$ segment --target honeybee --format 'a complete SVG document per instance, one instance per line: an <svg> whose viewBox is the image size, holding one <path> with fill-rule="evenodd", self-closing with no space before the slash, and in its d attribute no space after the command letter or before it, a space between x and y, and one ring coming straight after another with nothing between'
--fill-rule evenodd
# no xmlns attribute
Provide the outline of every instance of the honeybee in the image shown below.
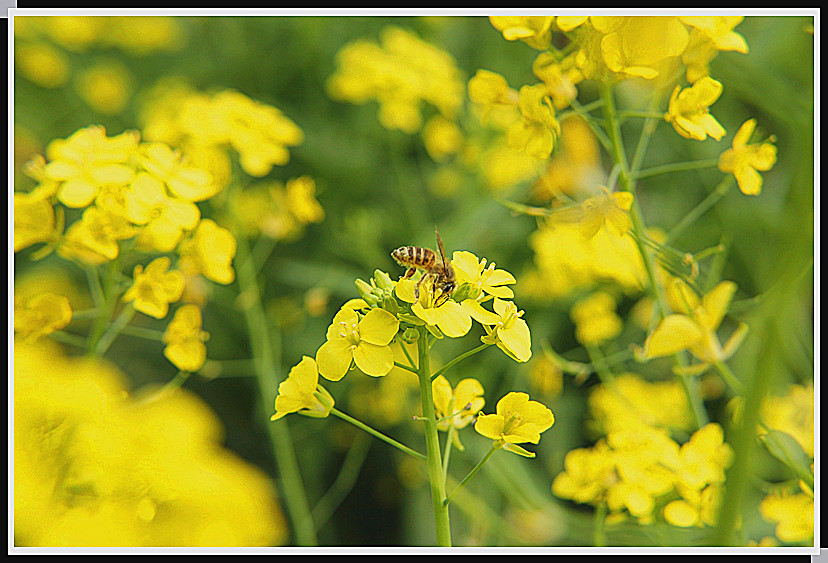
<svg viewBox="0 0 828 563"><path fill-rule="evenodd" d="M427 279L432 282L435 293L440 292L433 306L438 307L446 302L457 286L455 273L451 264L446 258L443 242L438 231L435 226L436 239L441 258L436 257L435 252L426 248L411 246L404 246L396 249L390 254L399 264L408 267L402 279L408 279L419 269L423 269L423 275L417 283L414 291L415 299L419 300L419 287Z"/></svg>

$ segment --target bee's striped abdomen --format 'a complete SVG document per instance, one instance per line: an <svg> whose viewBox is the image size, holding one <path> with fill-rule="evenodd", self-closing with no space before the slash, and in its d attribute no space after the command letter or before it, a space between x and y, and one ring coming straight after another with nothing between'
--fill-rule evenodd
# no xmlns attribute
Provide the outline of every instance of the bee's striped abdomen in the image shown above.
<svg viewBox="0 0 828 563"><path fill-rule="evenodd" d="M411 246L406 246L395 249L391 254L394 259L399 263L403 265L414 266L424 269L428 269L433 266L436 260L436 254L431 250L426 248Z"/></svg>

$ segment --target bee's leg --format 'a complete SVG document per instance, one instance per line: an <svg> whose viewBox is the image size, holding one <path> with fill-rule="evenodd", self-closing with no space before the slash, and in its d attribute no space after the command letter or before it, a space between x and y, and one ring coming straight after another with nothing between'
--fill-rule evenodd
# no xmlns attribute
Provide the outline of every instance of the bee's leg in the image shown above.
<svg viewBox="0 0 828 563"><path fill-rule="evenodd" d="M422 276L417 282L414 290L415 302L419 300L419 288L421 283L428 278L429 278L433 277L429 274L423 274Z"/></svg>
<svg viewBox="0 0 828 563"><path fill-rule="evenodd" d="M402 279L407 279L411 278L416 271L416 267L412 267L408 268L404 275Z"/></svg>

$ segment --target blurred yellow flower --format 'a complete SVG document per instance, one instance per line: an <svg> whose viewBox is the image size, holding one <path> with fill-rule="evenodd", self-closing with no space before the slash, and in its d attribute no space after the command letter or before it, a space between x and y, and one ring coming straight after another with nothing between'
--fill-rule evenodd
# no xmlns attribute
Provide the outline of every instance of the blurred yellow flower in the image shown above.
<svg viewBox="0 0 828 563"><path fill-rule="evenodd" d="M687 47L681 56L681 61L687 67L686 76L688 82L693 83L705 77L709 76L709 64L717 55L719 51L713 41L704 33L695 28L691 30Z"/></svg>
<svg viewBox="0 0 828 563"><path fill-rule="evenodd" d="M814 498L806 493L786 494L777 493L769 495L760 503L760 513L765 520L776 523L775 534L780 541L787 543L811 542L814 534Z"/></svg>
<svg viewBox="0 0 828 563"><path fill-rule="evenodd" d="M599 147L594 134L587 123L581 117L572 117L561 121L562 132L560 138L560 146L552 156L545 172L533 185L532 190L534 196L546 202L563 194L580 200L598 185L602 174Z"/></svg>
<svg viewBox="0 0 828 563"><path fill-rule="evenodd" d="M198 306L189 304L181 306L177 309L163 336L163 341L166 345L164 352L165 357L176 366L179 370L187 372L195 372L203 366L206 360L206 347L204 343L209 337L209 333L202 330L202 319L201 310Z"/></svg>
<svg viewBox="0 0 828 563"><path fill-rule="evenodd" d="M283 543L288 537L287 527L267 475L221 446L221 423L205 403L192 394L180 389L135 400L128 395L125 376L106 362L66 357L55 345L28 346L15 341L14 370L14 530L16 546L111 547L172 546L190 547L267 546Z"/></svg>
<svg viewBox="0 0 828 563"><path fill-rule="evenodd" d="M556 110L562 110L569 106L571 101L577 98L577 89L575 85L583 79L583 75L575 64L575 57L570 56L560 60L553 54L547 51L539 54L532 65L533 73L545 84Z"/></svg>
<svg viewBox="0 0 828 563"><path fill-rule="evenodd" d="M424 145L431 158L437 162L444 162L452 155L458 152L462 146L463 140L462 132L456 124L438 114L430 118L423 127L422 134Z"/></svg>
<svg viewBox="0 0 828 563"><path fill-rule="evenodd" d="M747 325L741 324L722 348L715 332L724 318L737 287L734 282L722 281L700 300L687 288L685 295L688 295L686 314L676 313L666 316L647 339L644 346L646 357L651 358L671 355L682 350L688 350L705 365L718 363L731 357L746 336Z"/></svg>
<svg viewBox="0 0 828 563"><path fill-rule="evenodd" d="M24 300L16 296L14 300L14 332L26 339L35 340L69 324L72 318L72 310L68 298L62 295L46 292Z"/></svg>
<svg viewBox="0 0 828 563"><path fill-rule="evenodd" d="M48 198L34 193L25 193L15 192L13 200L14 208L13 212L14 222L13 232L15 253L36 243L51 241L55 236L55 215L53 207Z"/></svg>
<svg viewBox="0 0 828 563"><path fill-rule="evenodd" d="M551 39L551 26L556 16L489 16L490 23L498 30L502 32L504 38L509 41L521 40L536 49L543 50L548 47Z"/></svg>
<svg viewBox="0 0 828 563"><path fill-rule="evenodd" d="M782 431L793 437L800 445L808 456L814 457L815 414L814 407L814 385L809 383L808 385L791 385L784 395L770 395L764 401L760 411L763 422L770 428Z"/></svg>
<svg viewBox="0 0 828 563"><path fill-rule="evenodd" d="M744 19L744 16L678 16L683 23L691 26L698 30L710 39L718 50L729 51L736 51L742 53L748 53L748 46L744 38L738 33L732 30Z"/></svg>
<svg viewBox="0 0 828 563"><path fill-rule="evenodd" d="M80 72L75 80L75 88L81 98L91 107L99 113L105 115L115 115L123 111L129 101L133 88L133 78L126 66L116 60L112 60L96 64Z"/></svg>
<svg viewBox="0 0 828 563"><path fill-rule="evenodd" d="M704 140L709 136L719 141L726 131L709 112L709 106L717 100L722 92L722 84L709 77L703 77L695 82L691 87L682 90L680 86L676 86L670 98L665 120L672 125L679 134L689 139Z"/></svg>
<svg viewBox="0 0 828 563"><path fill-rule="evenodd" d="M389 345L399 329L399 321L390 313L382 309L372 309L360 319L358 314L352 309L341 309L334 317L327 331L327 341L317 350L316 359L320 375L332 381L338 381L344 377L351 367L352 361L361 370L368 375L377 377L386 375L394 365L394 355Z"/></svg>
<svg viewBox="0 0 828 563"><path fill-rule="evenodd" d="M46 88L59 88L68 82L71 70L68 58L64 53L45 42L37 42L26 44L15 44L15 69L18 73L39 86ZM15 22L21 18L15 17Z"/></svg>
<svg viewBox="0 0 828 563"><path fill-rule="evenodd" d="M607 293L598 291L574 304L571 310L570 315L576 326L576 339L583 344L597 345L614 338L620 333L623 327L623 322L615 313L615 301L612 296Z"/></svg>
<svg viewBox="0 0 828 563"><path fill-rule="evenodd" d="M747 195L758 195L761 191L762 179L758 171L766 171L771 169L775 163L777 150L773 142L776 140L772 136L768 141L755 144L748 144L756 126L756 119L749 119L738 130L733 139L732 148L725 151L720 157L718 167L723 172L731 172L735 176L740 190Z"/></svg>
<svg viewBox="0 0 828 563"><path fill-rule="evenodd" d="M168 196L162 182L157 177L141 171L133 180L124 194L125 202L125 215L132 223L143 226L139 233L138 242L139 247L153 249L163 252L170 252L178 245L185 231L193 230L200 219L200 211L194 203Z"/></svg>
<svg viewBox="0 0 828 563"><path fill-rule="evenodd" d="M308 356L303 356L302 360L289 371L288 378L280 383L275 401L275 414L271 416L270 421L277 420L288 414L296 412L315 418L323 418L329 415L330 411L334 404L334 400L326 389L318 384L318 371L316 361Z"/></svg>
<svg viewBox="0 0 828 563"><path fill-rule="evenodd" d="M518 92L510 88L506 80L502 75L483 69L478 69L475 75L468 82L468 94L471 101L481 107L481 122L486 123L489 114L496 105L509 105L516 106L519 99Z"/></svg>
<svg viewBox="0 0 828 563"><path fill-rule="evenodd" d="M314 180L309 176L303 176L288 180L285 186L285 194L284 198L286 208L299 224L318 223L324 219L324 210L315 197L316 185Z"/></svg>
<svg viewBox="0 0 828 563"><path fill-rule="evenodd" d="M507 139L510 146L524 152L534 158L542 160L550 156L560 133L560 125L556 119L554 110L545 85L539 84L534 86L526 85L520 88L518 105L522 119L507 130Z"/></svg>
<svg viewBox="0 0 828 563"><path fill-rule="evenodd" d="M510 392L498 401L496 408L496 414L486 415L481 413L478 417L474 427L478 433L495 441L494 446L498 449L502 448L525 457L535 457L535 453L526 450L516 444L528 442L535 444L539 442L541 433L549 429L554 423L554 416L551 410L539 402L530 400L528 394L520 392Z"/></svg>
<svg viewBox="0 0 828 563"><path fill-rule="evenodd" d="M211 280L225 285L231 283L235 278L235 273L232 267L232 261L236 251L236 240L229 231L219 226L211 219L201 219L192 237L183 241L179 247L181 259L179 267L188 274L199 273Z"/></svg>
<svg viewBox="0 0 828 563"><path fill-rule="evenodd" d="M44 170L46 178L60 182L60 187L57 194L60 201L69 207L85 207L92 203L100 188L106 185L125 185L131 181L135 173L134 168L129 164L138 147L139 135L137 131L128 131L113 137L107 137L103 126L91 126L77 131L66 139L56 139L49 144L46 151L49 161Z"/></svg>
<svg viewBox="0 0 828 563"><path fill-rule="evenodd" d="M160 257L147 264L146 271L141 264L135 266L133 274L134 283L123 295L123 302L129 302L134 301L133 305L136 310L159 319L163 318L168 314L169 304L179 300L184 290L184 275L176 270L168 272L171 262L168 257Z"/></svg>
<svg viewBox="0 0 828 563"><path fill-rule="evenodd" d="M603 37L600 44L604 62L611 71L625 75L652 79L659 75L658 65L667 58L680 56L688 44L689 32L676 16L627 16L617 27Z"/></svg>

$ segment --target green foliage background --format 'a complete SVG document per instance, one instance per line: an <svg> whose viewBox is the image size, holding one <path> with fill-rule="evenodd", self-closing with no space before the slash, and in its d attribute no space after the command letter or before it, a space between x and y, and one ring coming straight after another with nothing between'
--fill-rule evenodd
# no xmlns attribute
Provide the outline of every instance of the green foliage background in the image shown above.
<svg viewBox="0 0 828 563"><path fill-rule="evenodd" d="M185 76L199 90L234 88L253 99L278 107L306 132L305 143L291 151L291 163L269 174L280 181L307 173L315 178L326 219L294 243L280 243L263 272L272 320L281 327L283 372L324 343L325 329L341 303L355 295L354 278L366 279L378 268L394 275L401 273L388 254L402 244L433 246L433 228L437 224L449 250L467 249L520 277L533 258L526 238L537 227L533 217L513 215L470 177L455 198L436 197L427 188L427 177L436 169L418 137L383 129L376 120L376 104L355 105L334 102L325 94L324 83L335 70L335 53L351 39L374 38L389 24L405 27L452 54L468 80L480 67L503 74L512 86L536 82L530 71L536 52L521 42L507 42L483 17L180 17L188 41L181 51L137 57L116 50L69 53L73 73L103 56L116 57L133 72L139 91L122 114L110 117L95 114L69 86L48 91L16 75L14 83L14 122L34 132L42 146L90 124L103 124L110 135L139 126L137 111L140 92L165 76ZM813 380L814 132L813 36L803 31L813 17L748 17L736 30L746 38L750 54L723 52L711 64L711 76L724 83L724 93L712 110L729 134L721 143L687 141L661 122L644 166L717 157L746 118L756 117L763 132L777 136L778 162L764 177L763 194L752 199L734 189L674 244L692 252L724 242L727 256L715 261L709 280L730 279L740 286L732 317L750 323L751 334L731 365L746 383L759 374L770 374L774 388ZM353 486L331 518L318 528L320 545L427 545L433 542L433 519L426 480L411 488L400 480L401 455L332 417L323 421L290 415L288 421L311 506L317 503L335 480L346 458L358 462ZM555 499L550 492L551 479L561 470L565 453L595 440L584 431L585 396L597 379L593 376L579 387L566 378L562 396L538 398L555 412L556 425L542 437L534 460L498 454L468 487L476 498L459 498L451 512L455 544L520 545L522 537L514 535L513 508L543 508L552 544L591 545L592 509ZM276 470L265 429L271 412L261 410L253 370L240 362L238 370L215 379L193 376L186 385L209 402L226 426L226 445L273 476ZM712 169L668 175L641 181L639 191L647 225L671 228L718 183L722 173ZM582 360L568 313L572 299L549 303L533 302L515 295L531 328L535 356L545 342L572 359ZM461 365L451 380L475 376L485 385L488 413L507 391L529 391L526 365L517 365L494 348ZM134 387L167 381L177 373L156 344L121 337L108 354L130 377ZM209 359L249 359L246 329L239 311L210 303L205 310L205 329L210 332ZM704 532L661 526L642 528L630 523L609 533L609 545L689 545L701 540ZM490 446L480 436L466 436L467 452L453 454L451 474L461 478ZM331 292L326 314L307 316L301 305L306 292L317 287ZM785 479L786 469L759 449L753 466L765 479ZM753 511L743 520L748 538L772 534L773 527ZM407 421L385 432L421 449L417 424ZM471 347L471 337L437 344L438 354L447 359ZM349 378L327 387L347 413ZM31 268L23 252L15 256L15 277ZM712 417L724 420L721 403L707 404ZM527 188L524 184L503 195L519 201ZM631 119L623 131L636 140L638 123ZM762 496L754 489L744 503L755 506ZM596 96L587 84L581 91L582 103ZM622 317L633 301L619 304ZM52 255L45 262L64 262Z"/></svg>

